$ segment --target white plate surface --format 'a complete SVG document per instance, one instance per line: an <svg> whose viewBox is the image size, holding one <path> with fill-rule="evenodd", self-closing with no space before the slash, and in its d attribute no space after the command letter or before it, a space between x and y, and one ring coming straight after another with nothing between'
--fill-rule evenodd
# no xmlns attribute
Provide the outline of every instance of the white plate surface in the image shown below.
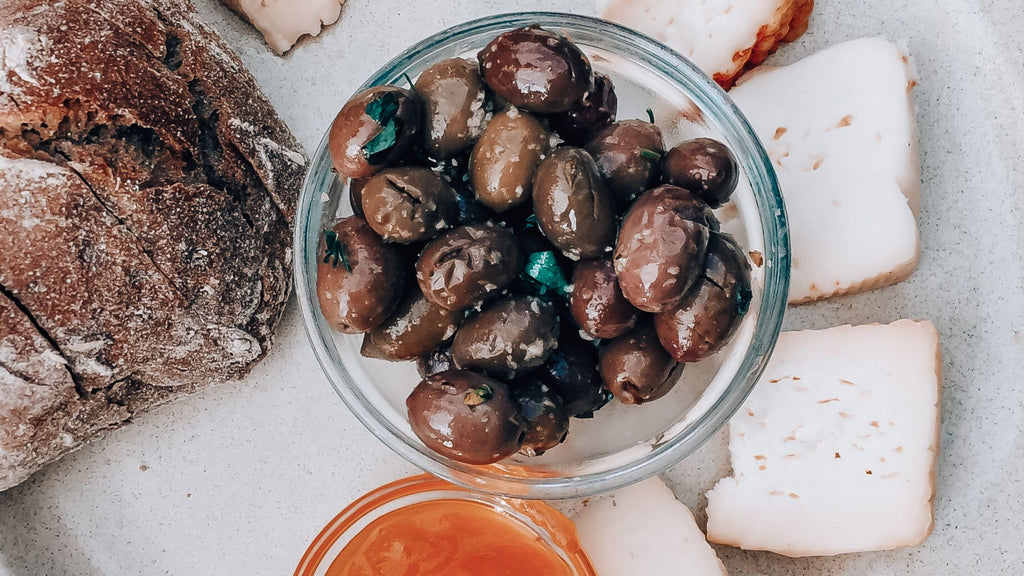
<svg viewBox="0 0 1024 576"><path fill-rule="evenodd" d="M1024 250L1024 14L1019 0L818 0L808 34L770 60L784 64L830 44L862 36L883 35L909 48L921 79L916 92L923 158L922 261L912 279L891 288L789 310L788 328L820 328L842 323L888 322L902 317L931 319L941 332L944 361L943 430L934 534L922 547L891 552L798 560L725 548L718 550L732 575L845 575L1024 574ZM294 304L288 311L271 356L244 381L226 383L151 414L45 469L24 485L0 494L0 576L157 574L290 575L309 542L332 516L362 492L416 471L377 442L344 407L327 384L309 348ZM593 13L591 0L451 1L349 0L340 23L282 60L270 54L250 30L212 0L198 0L200 10L239 53L299 140L311 150L344 100L364 78L407 45L445 27L486 14L533 9ZM728 468L723 433L714 442L664 475L682 501L701 511L705 492Z"/></svg>

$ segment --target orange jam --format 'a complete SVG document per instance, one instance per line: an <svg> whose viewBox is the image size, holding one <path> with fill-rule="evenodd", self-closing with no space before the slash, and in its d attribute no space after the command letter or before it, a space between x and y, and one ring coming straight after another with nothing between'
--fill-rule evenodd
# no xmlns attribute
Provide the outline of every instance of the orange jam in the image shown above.
<svg viewBox="0 0 1024 576"><path fill-rule="evenodd" d="M541 502L510 499L471 491L441 480L424 475L397 481L372 491L351 504L320 532L300 562L295 576L596 576L580 544L573 523L556 510Z"/></svg>
<svg viewBox="0 0 1024 576"><path fill-rule="evenodd" d="M327 571L327 576L519 576L526 575L573 576L572 570L556 553L518 522L477 501L440 500L416 504L391 512L376 520L356 536L343 550Z"/></svg>

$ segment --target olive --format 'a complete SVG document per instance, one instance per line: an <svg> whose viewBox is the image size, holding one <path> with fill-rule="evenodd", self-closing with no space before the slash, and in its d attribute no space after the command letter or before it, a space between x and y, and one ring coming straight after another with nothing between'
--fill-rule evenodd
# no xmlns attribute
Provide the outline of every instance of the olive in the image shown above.
<svg viewBox="0 0 1024 576"><path fill-rule="evenodd" d="M362 191L369 179L349 179L349 202L354 214L360 217L364 217L362 206Z"/></svg>
<svg viewBox="0 0 1024 576"><path fill-rule="evenodd" d="M415 265L418 284L427 299L449 310L461 310L481 303L497 295L514 281L522 267L522 256L513 233L503 226L490 222L485 222L456 227L443 233L426 245Z"/></svg>
<svg viewBox="0 0 1024 576"><path fill-rule="evenodd" d="M535 380L517 383L511 387L512 396L519 404L521 416L526 425L526 432L520 452L528 456L538 456L563 442L569 431L569 418L562 401L546 384Z"/></svg>
<svg viewBox="0 0 1024 576"><path fill-rule="evenodd" d="M623 295L636 307L646 312L660 312L677 304L695 283L703 270L708 239L714 220L707 205L684 189L666 185L647 192L636 200L623 220L614 254L615 269Z"/></svg>
<svg viewBox="0 0 1024 576"><path fill-rule="evenodd" d="M563 147L556 150L541 163L534 178L534 193L533 204L537 222L546 237L570 259L591 258L604 254L615 240L616 225L613 201L592 157L583 148Z"/></svg>
<svg viewBox="0 0 1024 576"><path fill-rule="evenodd" d="M418 135L421 119L421 102L413 92L393 86L376 86L360 92L345 104L333 122L329 134L328 144L334 167L342 176L353 178L366 178L393 164L409 150Z"/></svg>
<svg viewBox="0 0 1024 576"><path fill-rule="evenodd" d="M386 241L408 244L430 239L440 231L453 225L458 216L458 204L454 191L441 177L428 168L418 167L400 167L383 170L368 181L361 191L361 203L365 217L372 228Z"/></svg>
<svg viewBox="0 0 1024 576"><path fill-rule="evenodd" d="M392 315L379 326L365 334L360 353L365 357L395 361L415 359L429 352L454 335L463 317L462 312L454 312L441 307L425 299L418 287L413 286L399 303Z"/></svg>
<svg viewBox="0 0 1024 576"><path fill-rule="evenodd" d="M490 304L479 313L468 319L458 331L452 343L452 352L456 365L462 369L478 370L500 377L513 377L542 365L558 345L559 326L557 315L552 305L536 297L528 295L505 296Z"/></svg>
<svg viewBox="0 0 1024 576"><path fill-rule="evenodd" d="M658 183L659 177L659 162L664 150L664 143L661 130L652 123L636 120L626 120L613 123L594 134L584 148L594 157L601 174L605 179L610 191L621 204L627 205L635 198Z"/></svg>
<svg viewBox="0 0 1024 576"><path fill-rule="evenodd" d="M736 160L729 148L719 141L708 138L698 138L681 143L669 150L661 159L661 169L666 182L688 189L715 209L727 201L736 188L738 182L739 168Z"/></svg>
<svg viewBox="0 0 1024 576"><path fill-rule="evenodd" d="M521 448L525 432L525 425L520 416L518 403L512 398L506 384L477 373L459 370L437 373L421 381L406 400L409 421L414 432L426 446L444 456L463 463L477 465L494 463L515 453Z"/></svg>
<svg viewBox="0 0 1024 576"><path fill-rule="evenodd" d="M537 372L537 377L549 386L562 400L569 415L575 417L587 417L604 405L608 398L604 390L598 367L599 360L596 348L563 326L558 347Z"/></svg>
<svg viewBox="0 0 1024 576"><path fill-rule="evenodd" d="M591 64L581 50L572 41L535 25L503 33L490 42L478 55L484 81L499 96L511 104L539 113L557 113L567 111L583 99L585 94L592 89L594 80Z"/></svg>
<svg viewBox="0 0 1024 576"><path fill-rule="evenodd" d="M549 125L564 141L571 145L582 146L592 134L610 124L615 120L617 109L617 98L612 81L609 77L603 74L595 74L594 83L594 89L588 92L583 99L566 112L549 116Z"/></svg>
<svg viewBox="0 0 1024 576"><path fill-rule="evenodd" d="M677 362L661 347L652 324L647 321L629 334L615 339L603 346L600 352L600 372L606 387L624 404L641 404L661 398L673 388L684 365Z"/></svg>
<svg viewBox="0 0 1024 576"><path fill-rule="evenodd" d="M513 107L509 107L493 117L474 147L470 160L470 179L478 201L498 213L529 201L535 170L549 150L550 136L538 120L532 116Z"/></svg>
<svg viewBox="0 0 1024 576"><path fill-rule="evenodd" d="M712 232L708 245L705 270L697 289L689 295L678 305L655 316L655 326L662 345L677 361L694 362L704 359L718 351L729 341L748 309L751 297L750 266L743 251L731 236Z"/></svg>
<svg viewBox="0 0 1024 576"><path fill-rule="evenodd" d="M634 328L639 317L640 313L623 295L614 269L614 265L610 257L579 262L573 270L570 309L573 319L591 337L599 339L608 339L624 335Z"/></svg>
<svg viewBox="0 0 1024 576"><path fill-rule="evenodd" d="M433 158L446 159L470 147L481 136L486 120L486 91L477 64L462 58L451 58L437 63L423 71L415 82L414 90L423 101L422 141L424 150Z"/></svg>
<svg viewBox="0 0 1024 576"><path fill-rule="evenodd" d="M331 327L345 333L356 333L368 331L381 324L390 314L401 296L404 283L404 271L401 254L393 247L385 243L362 218L351 216L336 223L333 228L324 232L324 241L321 247L317 275L317 294L323 316Z"/></svg>
<svg viewBox="0 0 1024 576"><path fill-rule="evenodd" d="M417 370L420 376L424 378L431 376L438 373L456 369L452 355L450 345L444 345L433 350L417 359Z"/></svg>

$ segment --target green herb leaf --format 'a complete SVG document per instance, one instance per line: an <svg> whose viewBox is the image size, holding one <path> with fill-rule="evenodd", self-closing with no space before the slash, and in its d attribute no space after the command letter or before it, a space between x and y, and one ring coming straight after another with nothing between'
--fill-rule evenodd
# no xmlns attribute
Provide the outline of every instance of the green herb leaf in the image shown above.
<svg viewBox="0 0 1024 576"><path fill-rule="evenodd" d="M649 119L649 123L654 124L655 122L655 116L653 110L650 108L645 109Z"/></svg>
<svg viewBox="0 0 1024 576"><path fill-rule="evenodd" d="M351 273L352 269L348 259L346 249L344 244L333 230L325 230L324 235L326 246L325 255L323 259L324 264L331 264L333 268L337 268L339 263L343 264L346 271Z"/></svg>
<svg viewBox="0 0 1024 576"><path fill-rule="evenodd" d="M540 285L542 294L550 290L564 296L568 295L568 281L557 260L556 254L552 251L535 252L528 255L524 269L523 274Z"/></svg>
<svg viewBox="0 0 1024 576"><path fill-rule="evenodd" d="M752 299L752 294L751 290L745 288L737 291L736 295L738 316L743 317L749 310Z"/></svg>
<svg viewBox="0 0 1024 576"><path fill-rule="evenodd" d="M660 161L662 155L650 149L640 148L639 151L640 156L647 159L655 161Z"/></svg>
<svg viewBox="0 0 1024 576"><path fill-rule="evenodd" d="M479 405L485 402L493 397L493 391L490 386L484 384L477 388L473 388L467 391L464 397L464 402L466 405L471 407Z"/></svg>
<svg viewBox="0 0 1024 576"><path fill-rule="evenodd" d="M399 96L393 92L385 92L380 97L369 102L365 109L366 114L382 126L381 131L362 147L362 153L370 165L378 165L383 163L388 153L397 142L399 130L397 116L399 108Z"/></svg>
<svg viewBox="0 0 1024 576"><path fill-rule="evenodd" d="M414 83L408 73L403 73L403 76L405 80L408 84L410 88L410 89L414 87Z"/></svg>

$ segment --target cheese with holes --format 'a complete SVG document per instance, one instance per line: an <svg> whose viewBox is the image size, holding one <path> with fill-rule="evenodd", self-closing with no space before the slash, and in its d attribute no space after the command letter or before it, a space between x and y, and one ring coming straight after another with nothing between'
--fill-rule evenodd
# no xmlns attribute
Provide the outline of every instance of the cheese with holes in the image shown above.
<svg viewBox="0 0 1024 576"><path fill-rule="evenodd" d="M689 576L721 576L727 574L724 567L698 527L690 510L675 498L674 493L656 477L607 495L588 500L575 519L580 540L596 571L602 576L665 576L685 574Z"/></svg>
<svg viewBox="0 0 1024 576"><path fill-rule="evenodd" d="M784 41L794 41L806 30L814 2L810 0L597 0L597 9L601 17L635 29L662 42L693 62L723 87L730 87L744 69L758 65Z"/></svg>
<svg viewBox="0 0 1024 576"><path fill-rule="evenodd" d="M932 529L940 410L939 342L936 328L927 321L902 320L888 325L842 326L826 330L783 333L765 372L751 396L729 423L729 446L734 476L722 479L708 494L708 538L712 542L794 556L811 556L882 550L921 544Z"/></svg>
<svg viewBox="0 0 1024 576"><path fill-rule="evenodd" d="M786 67L757 69L745 77L730 93L762 140L778 174L789 217L793 261L789 298L792 304L875 288L905 280L915 268L919 257L919 239L916 221L920 191L920 171L916 124L910 91L916 85L907 56L899 47L877 37L838 44Z"/></svg>
<svg viewBox="0 0 1024 576"><path fill-rule="evenodd" d="M345 0L221 0L228 6L248 21L262 33L268 44L278 54L286 53L303 35L317 36L323 27L335 23L340 16L342 6Z"/></svg>

